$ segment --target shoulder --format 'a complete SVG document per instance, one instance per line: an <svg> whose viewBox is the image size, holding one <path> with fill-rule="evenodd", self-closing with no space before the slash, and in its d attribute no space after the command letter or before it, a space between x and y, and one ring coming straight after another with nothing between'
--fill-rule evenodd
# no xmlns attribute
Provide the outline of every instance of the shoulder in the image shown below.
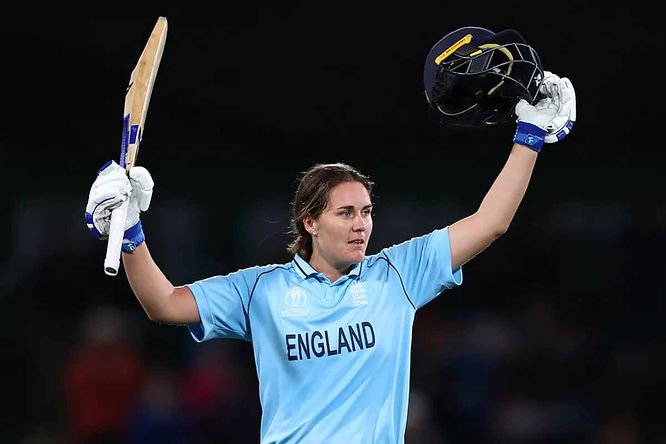
<svg viewBox="0 0 666 444"><path fill-rule="evenodd" d="M390 247L386 247L381 250L375 254L367 255L364 259L362 263L362 267L368 270L377 270L378 267L389 265L391 261L387 253Z"/></svg>
<svg viewBox="0 0 666 444"><path fill-rule="evenodd" d="M447 227L436 229L427 233L413 237L398 243L393 244L387 247L382 248L378 253L366 257L368 266L372 266L379 261L386 261L391 263L402 258L418 256L429 250L436 250L445 245L448 245L448 225Z"/></svg>
<svg viewBox="0 0 666 444"><path fill-rule="evenodd" d="M293 262L291 261L286 263L279 263L259 265L252 266L239 269L233 272L229 273L229 276L243 275L244 276L253 276L257 278L263 275L271 274L275 274L288 273L293 272L294 266Z"/></svg>
<svg viewBox="0 0 666 444"><path fill-rule="evenodd" d="M254 282L263 276L267 276L274 275L274 276L288 274L293 272L294 266L292 262L281 263L259 265L244 267L228 273L212 276L202 279L196 282L203 283L212 283L222 281L244 281L248 283Z"/></svg>

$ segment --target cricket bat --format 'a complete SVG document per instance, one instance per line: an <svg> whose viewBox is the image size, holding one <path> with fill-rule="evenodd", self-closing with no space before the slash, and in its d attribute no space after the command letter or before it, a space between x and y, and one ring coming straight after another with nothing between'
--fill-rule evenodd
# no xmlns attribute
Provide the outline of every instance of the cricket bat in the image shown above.
<svg viewBox="0 0 666 444"><path fill-rule="evenodd" d="M141 142L143 137L145 121L154 84L164 48L167 32L167 17L159 17L141 54L136 65L131 73L125 96L119 165L125 169L127 174L135 164ZM104 270L107 275L114 276L118 273L120 264L121 250L129 201L128 198L122 205L112 210L106 254L104 264Z"/></svg>

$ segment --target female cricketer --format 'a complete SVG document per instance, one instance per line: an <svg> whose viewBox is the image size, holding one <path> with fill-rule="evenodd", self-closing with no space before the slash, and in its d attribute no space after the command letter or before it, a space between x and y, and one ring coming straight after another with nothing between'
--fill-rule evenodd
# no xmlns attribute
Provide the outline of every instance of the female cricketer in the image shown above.
<svg viewBox="0 0 666 444"><path fill-rule="evenodd" d="M123 266L132 290L149 318L156 322L187 326L194 342L225 338L246 340L252 344L262 409L260 443L355 444L404 443L407 422L412 330L416 312L435 297L463 282L462 267L507 231L528 186L539 151L552 133L554 120L571 119L575 112L575 96L570 80L552 74L545 81L546 98L534 105L522 100L516 104L517 128L508 158L475 213L456 222L366 256L366 249L373 230L373 181L353 167L343 163L316 164L302 174L292 204L293 241L288 247L294 259L286 263L256 266L199 280L185 285L174 285L159 269L149 251L139 217L149 207L154 183L146 168L134 167L129 175L112 160L101 168L90 190L86 218L89 229L100 240L108 236L110 210L130 199L122 257Z"/></svg>

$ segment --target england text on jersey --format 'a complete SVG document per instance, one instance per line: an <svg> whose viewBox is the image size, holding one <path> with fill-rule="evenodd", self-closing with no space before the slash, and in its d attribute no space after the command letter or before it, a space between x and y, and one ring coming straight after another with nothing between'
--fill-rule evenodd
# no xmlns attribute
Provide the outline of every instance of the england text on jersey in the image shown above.
<svg viewBox="0 0 666 444"><path fill-rule="evenodd" d="M370 322L364 321L354 325L342 326L337 329L299 333L285 334L287 359L291 361L296 360L319 358L326 356L332 356L340 354L344 352L348 353L371 348L375 346L375 330Z"/></svg>

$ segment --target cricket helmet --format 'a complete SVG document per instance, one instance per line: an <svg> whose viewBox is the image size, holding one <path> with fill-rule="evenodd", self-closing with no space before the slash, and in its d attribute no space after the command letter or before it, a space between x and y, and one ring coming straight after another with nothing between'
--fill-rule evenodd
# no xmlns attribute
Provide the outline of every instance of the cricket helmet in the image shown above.
<svg viewBox="0 0 666 444"><path fill-rule="evenodd" d="M425 92L431 114L437 122L446 126L459 127L479 127L505 123L514 119L514 107L521 98L535 104L543 76L543 71L540 59L537 53L516 30L508 29L496 33L481 27L467 26L448 33L432 47L425 62L424 71L424 82Z"/></svg>

